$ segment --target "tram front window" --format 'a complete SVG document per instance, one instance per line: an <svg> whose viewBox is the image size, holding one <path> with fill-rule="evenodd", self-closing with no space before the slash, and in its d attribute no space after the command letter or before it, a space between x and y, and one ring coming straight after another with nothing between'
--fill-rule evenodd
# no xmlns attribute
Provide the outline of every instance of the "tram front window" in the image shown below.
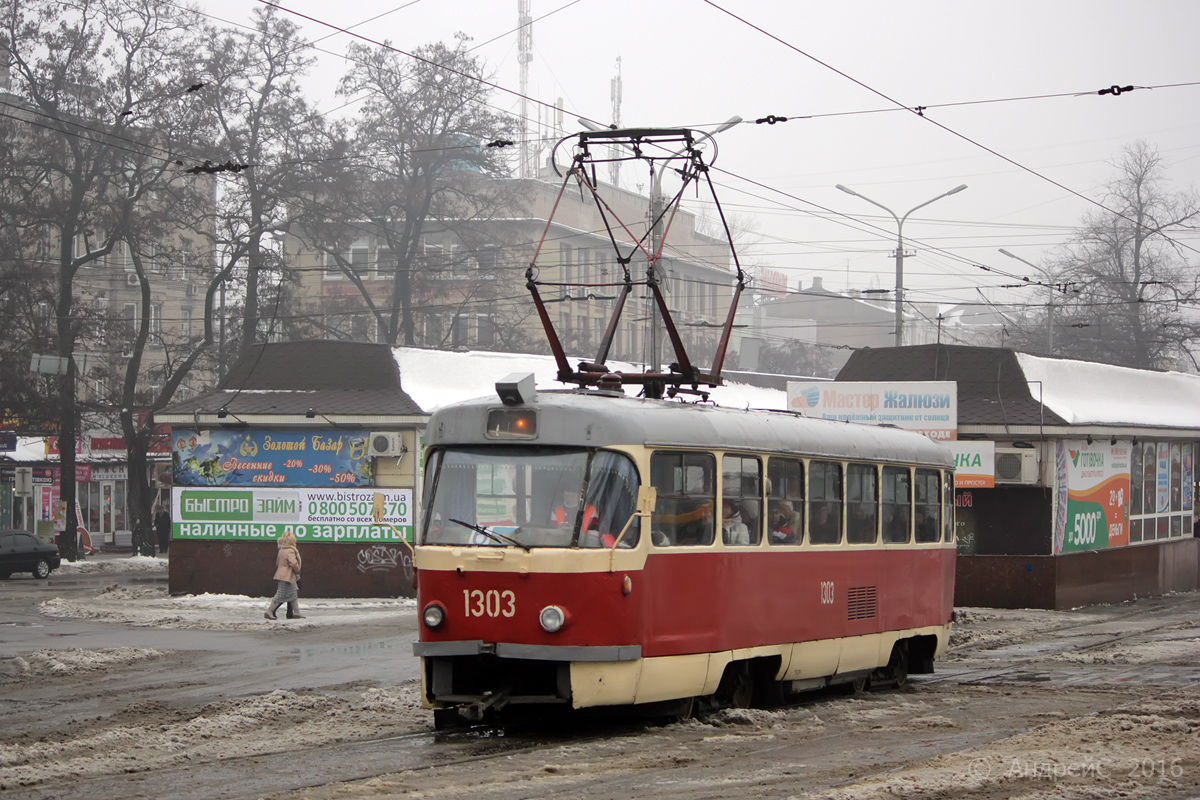
<svg viewBox="0 0 1200 800"><path fill-rule="evenodd" d="M426 484L424 545L506 546L514 543L523 547L634 547L639 539L639 520L634 514L639 483L636 469L629 457L609 451L536 447L484 447L476 448L447 448L436 452L429 465Z"/></svg>

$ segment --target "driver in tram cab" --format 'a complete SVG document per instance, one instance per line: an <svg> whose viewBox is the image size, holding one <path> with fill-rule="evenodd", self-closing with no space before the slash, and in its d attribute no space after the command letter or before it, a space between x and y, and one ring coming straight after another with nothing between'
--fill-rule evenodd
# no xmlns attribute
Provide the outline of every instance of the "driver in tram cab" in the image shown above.
<svg viewBox="0 0 1200 800"><path fill-rule="evenodd" d="M551 517L551 526L561 528L573 528L576 516L580 509L580 502L581 492L578 484L573 484L564 488L562 495L562 502L553 509ZM590 504L583 506L583 517L581 530L585 532L598 528L599 524L597 508Z"/></svg>

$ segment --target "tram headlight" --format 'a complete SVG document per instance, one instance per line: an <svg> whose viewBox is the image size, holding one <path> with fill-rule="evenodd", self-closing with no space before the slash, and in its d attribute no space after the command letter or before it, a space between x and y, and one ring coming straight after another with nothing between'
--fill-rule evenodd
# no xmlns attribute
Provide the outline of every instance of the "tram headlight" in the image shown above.
<svg viewBox="0 0 1200 800"><path fill-rule="evenodd" d="M422 619L426 627L432 630L436 630L442 626L445 620L445 612L442 606L436 603L429 603L422 613Z"/></svg>
<svg viewBox="0 0 1200 800"><path fill-rule="evenodd" d="M539 621L543 629L549 633L556 633L564 627L566 620L565 612L558 606L551 605L544 608L539 615Z"/></svg>

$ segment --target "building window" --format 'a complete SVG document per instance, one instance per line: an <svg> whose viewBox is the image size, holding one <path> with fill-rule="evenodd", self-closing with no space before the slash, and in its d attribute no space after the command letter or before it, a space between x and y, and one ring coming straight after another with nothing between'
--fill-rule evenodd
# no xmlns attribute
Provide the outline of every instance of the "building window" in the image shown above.
<svg viewBox="0 0 1200 800"><path fill-rule="evenodd" d="M353 274L361 280L368 278L369 260L369 250L365 244L357 244L351 248L349 255L350 268Z"/></svg>
<svg viewBox="0 0 1200 800"><path fill-rule="evenodd" d="M187 238L181 239L181 256L179 268L179 276L181 280L188 280L191 273L192 266L194 259L194 249L192 240Z"/></svg>
<svg viewBox="0 0 1200 800"><path fill-rule="evenodd" d="M376 252L376 276L381 279L390 278L395 274L397 267L396 258L394 253L389 247L379 247Z"/></svg>
<svg viewBox="0 0 1200 800"><path fill-rule="evenodd" d="M192 336L192 329L193 313L191 308L183 308L181 311L181 324L180 331L183 338L189 340Z"/></svg>

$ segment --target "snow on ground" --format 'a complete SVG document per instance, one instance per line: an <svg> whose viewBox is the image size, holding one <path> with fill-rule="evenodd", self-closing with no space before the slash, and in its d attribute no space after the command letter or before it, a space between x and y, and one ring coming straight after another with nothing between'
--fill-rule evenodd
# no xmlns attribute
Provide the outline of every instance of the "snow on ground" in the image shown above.
<svg viewBox="0 0 1200 800"><path fill-rule="evenodd" d="M285 607L278 610L276 623L262 618L268 604L267 599L238 595L211 594L171 596L165 586L124 586L114 583L92 598L55 598L40 603L39 610L47 616L60 619L83 619L145 627L218 630L258 629L268 625L291 630L384 621L388 618L412 615L415 610L415 600L407 598L389 599L359 598L299 600L305 620L286 620ZM102 555L75 562L62 562L63 574L121 574L166 572L168 560L156 557Z"/></svg>
<svg viewBox="0 0 1200 800"><path fill-rule="evenodd" d="M213 594L170 596L165 587L123 587L113 585L94 598L80 599L54 598L39 604L40 611L47 616L60 619L84 619L144 627L216 630L260 629L265 626L294 630L382 621L389 617L400 618L414 614L416 605L413 599L300 599L304 620L286 620L284 607L279 609L275 623L262 618L269 602L265 599L238 595Z"/></svg>
<svg viewBox="0 0 1200 800"><path fill-rule="evenodd" d="M416 682L394 687L369 689L344 696L276 690L264 695L221 701L194 708L170 709L161 703L149 702L129 708L106 724L82 728L73 734L21 739L0 748L0 789L11 789L45 782L132 771L142 771L189 763L277 752L301 741L306 747L361 738L366 730L376 736L412 728L416 723L427 724L427 713L420 710Z"/></svg>

